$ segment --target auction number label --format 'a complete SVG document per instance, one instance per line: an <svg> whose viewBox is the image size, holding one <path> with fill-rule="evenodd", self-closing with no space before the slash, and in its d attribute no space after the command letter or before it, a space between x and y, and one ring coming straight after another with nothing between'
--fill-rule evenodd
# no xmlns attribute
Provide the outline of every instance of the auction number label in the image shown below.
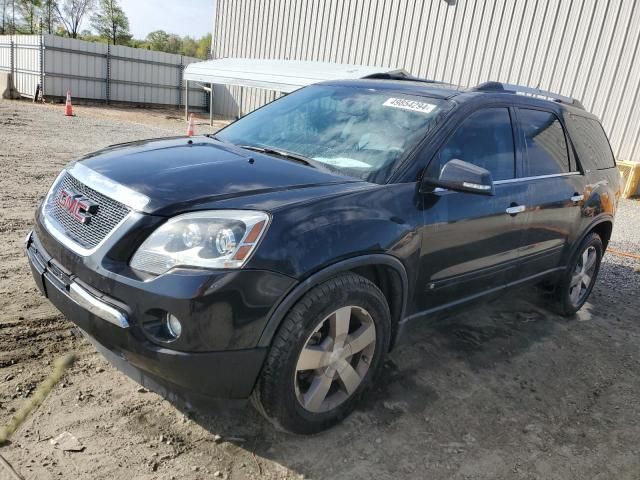
<svg viewBox="0 0 640 480"><path fill-rule="evenodd" d="M392 97L386 100L383 104L384 106L403 109L413 111L424 113L431 113L436 107L436 105L431 103Z"/></svg>

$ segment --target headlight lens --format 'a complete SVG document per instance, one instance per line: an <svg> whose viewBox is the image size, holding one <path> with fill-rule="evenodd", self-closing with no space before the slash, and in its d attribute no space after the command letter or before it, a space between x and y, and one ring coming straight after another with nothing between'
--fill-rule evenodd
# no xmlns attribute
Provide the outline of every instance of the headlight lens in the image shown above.
<svg viewBox="0 0 640 480"><path fill-rule="evenodd" d="M269 216L264 212L236 210L220 210L189 213L172 218L152 233L136 252L130 262L131 268L159 275L178 266L228 269L241 268L248 260L269 224Z"/></svg>

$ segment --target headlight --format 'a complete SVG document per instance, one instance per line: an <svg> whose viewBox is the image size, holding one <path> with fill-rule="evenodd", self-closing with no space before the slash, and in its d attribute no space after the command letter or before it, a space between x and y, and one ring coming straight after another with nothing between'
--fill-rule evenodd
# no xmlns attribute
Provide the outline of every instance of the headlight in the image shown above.
<svg viewBox="0 0 640 480"><path fill-rule="evenodd" d="M234 210L223 210L219 211L204 211L185 214L174 217L153 232L135 253L130 263L132 268L155 274L163 274L172 268L181 266L226 269L241 268L250 257L267 227L269 222L269 216L265 212Z"/></svg>

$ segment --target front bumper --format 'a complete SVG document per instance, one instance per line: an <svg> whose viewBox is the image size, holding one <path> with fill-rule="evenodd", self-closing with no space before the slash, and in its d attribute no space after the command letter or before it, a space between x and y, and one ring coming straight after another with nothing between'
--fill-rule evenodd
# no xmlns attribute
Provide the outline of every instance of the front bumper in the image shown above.
<svg viewBox="0 0 640 480"><path fill-rule="evenodd" d="M96 290L83 282L78 276L65 272L65 268L48 254L35 233L27 238L27 254L34 279L41 291L65 316L79 327L102 353L118 368L141 384L170 398L174 395L190 403L200 403L204 400L217 398L232 399L247 399L256 381L268 349L255 346L217 351L183 351L175 349L170 345L161 345L148 338L136 313L163 303L161 297L165 296L162 290L154 296L147 284L143 295L133 289L131 298L137 298L135 306ZM177 299L175 303L190 302L195 319L215 323L215 316L201 318L196 315L198 305L209 295L224 296L224 288L234 284L234 279L230 278L225 281L218 279L218 288L200 292L194 299ZM223 326L220 336L234 337ZM215 332L215 325L207 325L206 332ZM236 292L238 285L230 286L232 294ZM266 320L256 319L256 327Z"/></svg>

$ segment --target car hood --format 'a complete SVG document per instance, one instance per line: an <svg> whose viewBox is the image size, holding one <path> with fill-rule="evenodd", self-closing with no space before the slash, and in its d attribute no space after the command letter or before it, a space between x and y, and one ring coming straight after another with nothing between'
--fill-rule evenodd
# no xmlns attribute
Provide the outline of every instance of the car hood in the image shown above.
<svg viewBox="0 0 640 480"><path fill-rule="evenodd" d="M269 192L341 184L365 183L352 178L317 169L291 161L250 151L206 137L180 138L141 141L113 146L86 156L75 163L98 173L101 177L147 197L147 201L137 209L147 213L161 214L166 210L179 211L217 200L268 193Z"/></svg>

